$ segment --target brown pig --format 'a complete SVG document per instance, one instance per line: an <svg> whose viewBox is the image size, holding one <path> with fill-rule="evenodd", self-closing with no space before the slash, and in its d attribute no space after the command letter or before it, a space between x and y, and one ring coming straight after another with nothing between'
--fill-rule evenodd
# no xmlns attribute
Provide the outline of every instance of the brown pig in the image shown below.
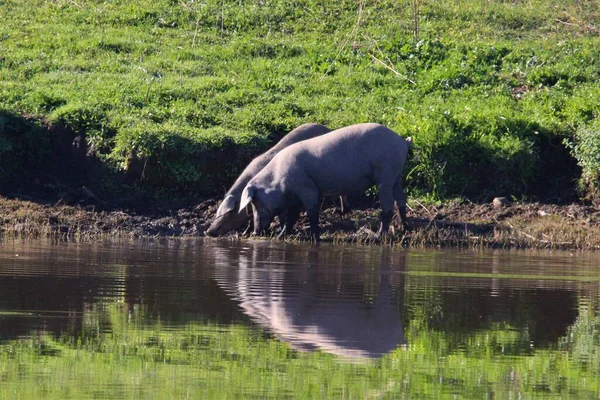
<svg viewBox="0 0 600 400"><path fill-rule="evenodd" d="M382 209L380 233L387 233L393 212L394 200L399 208L401 222L406 228L406 198L402 185L403 172L412 138L406 140L390 129L379 124L365 123L342 128L322 136L296 143L282 150L255 176L248 183L241 194L240 213L251 203L253 209L254 233L258 234L268 228L274 217L278 214L284 225L284 232L289 231L295 222L302 207L307 210L312 238L319 241L318 217L320 200L323 196L354 195L360 194L373 185L377 185Z"/></svg>

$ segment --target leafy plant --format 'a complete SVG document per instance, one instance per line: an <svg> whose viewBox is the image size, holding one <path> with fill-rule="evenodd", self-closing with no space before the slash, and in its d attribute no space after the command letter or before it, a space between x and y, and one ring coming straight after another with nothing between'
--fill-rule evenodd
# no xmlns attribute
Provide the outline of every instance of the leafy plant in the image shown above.
<svg viewBox="0 0 600 400"><path fill-rule="evenodd" d="M573 140L567 140L567 144L582 170L582 173L579 182L581 192L590 199L596 202L600 201L600 119L597 119L588 124L581 125L575 132Z"/></svg>

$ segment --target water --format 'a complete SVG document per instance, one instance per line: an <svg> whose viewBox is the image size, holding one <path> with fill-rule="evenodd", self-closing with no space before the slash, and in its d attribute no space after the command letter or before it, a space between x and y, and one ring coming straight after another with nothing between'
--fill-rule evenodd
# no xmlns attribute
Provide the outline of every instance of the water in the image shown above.
<svg viewBox="0 0 600 400"><path fill-rule="evenodd" d="M402 250L376 247L336 246L242 241L164 240L93 244L34 242L6 242L0 244L0 398L400 398L538 398L561 397L598 398L600 394L600 255L555 252Z"/></svg>

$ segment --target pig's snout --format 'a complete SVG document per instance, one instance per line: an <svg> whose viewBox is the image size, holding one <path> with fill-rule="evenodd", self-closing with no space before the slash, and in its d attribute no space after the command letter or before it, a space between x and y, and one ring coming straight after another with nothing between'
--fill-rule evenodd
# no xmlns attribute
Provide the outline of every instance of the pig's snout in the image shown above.
<svg viewBox="0 0 600 400"><path fill-rule="evenodd" d="M215 227L211 226L205 231L205 235L212 237L214 237L218 236L217 233L217 229Z"/></svg>

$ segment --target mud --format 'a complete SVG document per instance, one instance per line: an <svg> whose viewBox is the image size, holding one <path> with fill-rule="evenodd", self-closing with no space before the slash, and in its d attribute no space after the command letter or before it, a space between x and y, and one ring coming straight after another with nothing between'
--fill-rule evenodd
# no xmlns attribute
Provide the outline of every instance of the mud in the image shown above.
<svg viewBox="0 0 600 400"><path fill-rule="evenodd" d="M406 232L394 231L383 238L376 235L379 217L379 209L370 207L358 207L346 215L341 215L333 204L322 204L321 223L323 241L369 244L383 243L406 246L502 247L580 249L600 250L600 209L576 203L563 205L517 202L496 208L492 203L448 202L438 206L424 204L413 200L409 205L408 213L410 230ZM73 240L91 240L114 237L192 237L203 236L218 206L220 199L206 199L193 206L171 208L162 206L148 207L144 209L112 209L101 205L65 204L62 199L54 203L23 199L12 199L0 196L0 235L5 238L26 238L49 237ZM308 240L309 227L307 219L303 215L296 226L296 232L286 239L301 241ZM224 240L242 239L241 232L231 232Z"/></svg>

